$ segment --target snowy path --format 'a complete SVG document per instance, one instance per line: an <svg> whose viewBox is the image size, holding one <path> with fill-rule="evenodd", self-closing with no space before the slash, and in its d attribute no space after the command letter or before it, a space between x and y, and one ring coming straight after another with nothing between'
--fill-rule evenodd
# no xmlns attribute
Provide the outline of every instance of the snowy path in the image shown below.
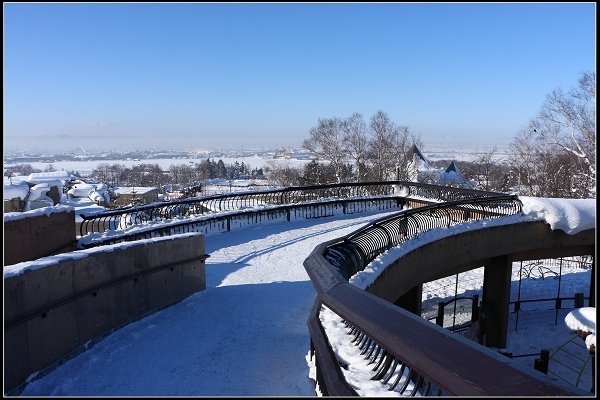
<svg viewBox="0 0 600 400"><path fill-rule="evenodd" d="M86 351L26 387L22 395L84 396L314 396L315 392L308 378L308 367L305 359L309 346L307 318L316 293L301 263L318 243L344 235L385 214L379 213L262 225L226 233L209 235L206 239L206 252L211 255L207 262L207 289L193 295L173 306L126 326L103 339Z"/></svg>

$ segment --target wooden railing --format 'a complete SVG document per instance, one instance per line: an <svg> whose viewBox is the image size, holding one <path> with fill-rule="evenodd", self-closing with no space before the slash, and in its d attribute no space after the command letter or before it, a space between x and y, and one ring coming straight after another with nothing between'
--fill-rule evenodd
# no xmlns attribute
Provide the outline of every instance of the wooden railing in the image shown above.
<svg viewBox="0 0 600 400"><path fill-rule="evenodd" d="M516 368L492 351L460 337L428 321L349 283L348 279L384 251L431 229L444 227L470 220L494 218L521 213L521 204L516 196L498 196L492 197L442 203L404 211L389 217L378 220L347 236L319 245L303 263L317 292L317 298L308 322L311 339L311 353L316 369L316 378L319 389L324 395L342 396L357 395L356 390L347 382L319 318L323 306L332 311L349 327L348 345L355 344L364 356L364 365L374 366L372 380L380 381L382 387L405 396L447 395L456 396L561 396L586 395L583 391L564 387L548 378Z"/></svg>

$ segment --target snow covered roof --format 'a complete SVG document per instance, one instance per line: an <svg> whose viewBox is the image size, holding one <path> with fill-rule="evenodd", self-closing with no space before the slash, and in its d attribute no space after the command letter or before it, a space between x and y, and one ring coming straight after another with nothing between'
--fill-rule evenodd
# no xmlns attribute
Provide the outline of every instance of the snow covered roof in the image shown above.
<svg viewBox="0 0 600 400"><path fill-rule="evenodd" d="M429 163L429 162L421 152L416 145L417 144L413 144L413 146L411 150L413 154L413 156L415 155L423 161L427 163Z"/></svg>
<svg viewBox="0 0 600 400"><path fill-rule="evenodd" d="M157 190L157 188L153 187L141 187L135 186L137 187L120 187L116 189L115 188L115 193L120 195L125 194L142 194Z"/></svg>
<svg viewBox="0 0 600 400"><path fill-rule="evenodd" d="M25 200L29 193L29 187L26 182L18 181L11 184L4 184L3 195L3 200L10 200L16 198L23 200Z"/></svg>
<svg viewBox="0 0 600 400"><path fill-rule="evenodd" d="M57 181L62 182L71 180L76 178L70 172L66 171L54 171L52 172L46 172L32 173L28 176L27 181L31 183L43 183L51 181L55 182Z"/></svg>
<svg viewBox="0 0 600 400"><path fill-rule="evenodd" d="M445 173L455 172L455 173L459 174L459 171L458 171L456 166L453 160L447 168L446 167Z"/></svg>

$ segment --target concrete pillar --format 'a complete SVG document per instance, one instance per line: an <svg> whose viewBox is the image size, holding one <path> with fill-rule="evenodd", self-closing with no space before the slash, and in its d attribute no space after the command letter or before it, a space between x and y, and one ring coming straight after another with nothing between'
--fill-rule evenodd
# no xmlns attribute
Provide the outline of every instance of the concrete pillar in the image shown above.
<svg viewBox="0 0 600 400"><path fill-rule="evenodd" d="M421 316L422 294L422 284L419 284L399 298L394 302L394 304L415 314Z"/></svg>
<svg viewBox="0 0 600 400"><path fill-rule="evenodd" d="M483 293L482 300L484 317L483 320L485 335L483 344L489 347L493 347L502 348L506 347L508 322L509 316L509 308L512 264L507 257L496 257L491 260L489 264L485 266L484 271Z"/></svg>

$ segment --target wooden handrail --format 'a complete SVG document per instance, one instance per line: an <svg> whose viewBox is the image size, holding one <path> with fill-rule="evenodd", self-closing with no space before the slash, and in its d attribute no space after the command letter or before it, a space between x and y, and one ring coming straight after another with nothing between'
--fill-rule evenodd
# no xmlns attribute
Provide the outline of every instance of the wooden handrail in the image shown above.
<svg viewBox="0 0 600 400"><path fill-rule="evenodd" d="M581 396L590 394L576 387L569 387L536 371L528 371L516 366L508 359L493 351L452 333L430 322L349 283L348 278L339 271L355 270L357 268L331 264L326 255L332 247L342 249L359 235L368 235L370 231L374 232L388 220L399 217L400 213L373 223L353 233L317 246L303 264L317 292L316 304L322 304L329 308L348 324L369 338L393 357L395 361L407 367L416 376L447 395L468 396ZM320 387L325 387L329 395L341 395L335 390L340 384L335 381L336 373L322 371ZM312 336L312 332L316 331L315 325L320 323L318 315L311 314L309 321L311 331L311 342L315 347L329 346L327 339L320 335ZM424 207L419 209L401 212L424 215L435 209L459 207L464 210L466 204L450 204ZM341 369L334 359L320 364L316 363L317 367ZM320 354L324 357L336 357L321 349ZM341 251L335 263L345 262ZM379 251L388 246L381 245ZM363 259L363 264L371 260ZM396 235L403 235L398 230Z"/></svg>

